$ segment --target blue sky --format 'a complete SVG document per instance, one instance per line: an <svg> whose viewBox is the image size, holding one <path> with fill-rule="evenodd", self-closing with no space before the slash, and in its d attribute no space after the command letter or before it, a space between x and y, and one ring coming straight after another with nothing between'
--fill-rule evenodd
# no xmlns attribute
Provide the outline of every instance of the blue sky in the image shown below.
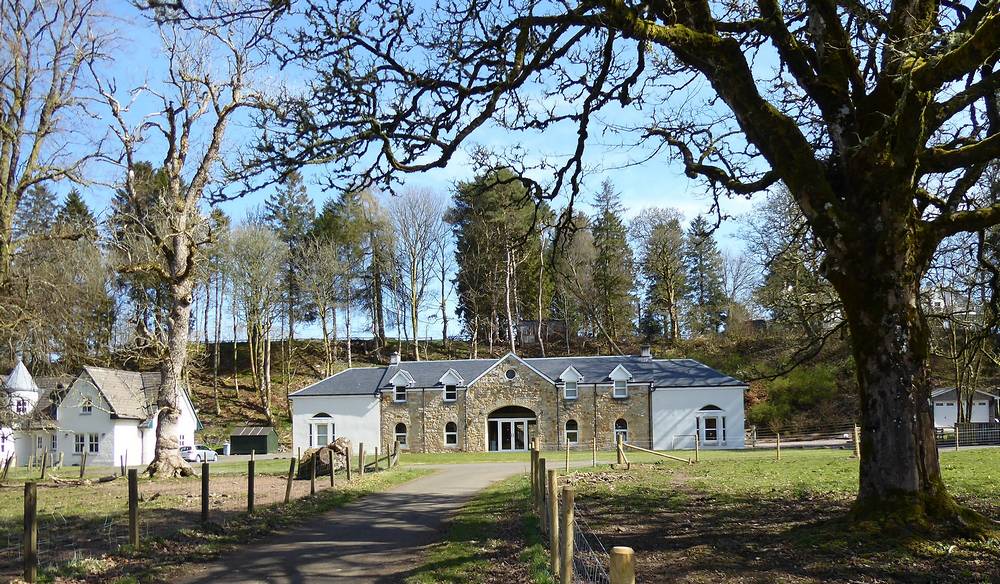
<svg viewBox="0 0 1000 584"><path fill-rule="evenodd" d="M587 211L588 193L596 190L605 178L610 179L621 194L626 213L630 218L643 208L654 206L678 208L688 220L699 214L707 212L712 205L703 185L687 178L678 162L669 160L666 152L640 165L622 165L627 162L644 156L644 152L630 150L622 146L620 136L590 132L597 137L589 142L586 163L591 170L586 179L584 197L577 204ZM104 68L104 76L115 81L120 99L127 99L127 89L147 83L153 88L163 77L165 62L156 29L127 2L114 0L109 6L116 19L115 27L123 36L115 50L116 60ZM515 137L494 127L482 129L447 168L405 177L405 185L448 193L456 180L469 180L474 172L466 153L477 144L500 148L512 145L515 138L535 157L561 158L574 147L575 131L572 127L558 127L543 135ZM267 194L260 194L222 204L221 208L238 221L252 208L262 205ZM736 251L742 250L742 244L735 236L741 227L738 221L729 220L716 232L721 248ZM95 186L84 190L91 206L101 215L106 211L111 192L108 188ZM246 120L237 120L228 133L228 149L238 148L252 140L252 134L243 126ZM305 174L318 209L329 195L316 183L323 169L316 167ZM723 213L738 216L750 210L752 203L744 199L723 200ZM284 82L294 85L301 81L288 72L270 71L266 83ZM117 171L109 166L92 169L102 182L114 182ZM163 154L154 141L143 149L141 158L155 161ZM151 109L156 104L141 100L134 105L136 116ZM606 117L616 115L616 111L610 110L601 114ZM70 185L61 185L60 191L68 191ZM319 334L306 329L305 335Z"/></svg>

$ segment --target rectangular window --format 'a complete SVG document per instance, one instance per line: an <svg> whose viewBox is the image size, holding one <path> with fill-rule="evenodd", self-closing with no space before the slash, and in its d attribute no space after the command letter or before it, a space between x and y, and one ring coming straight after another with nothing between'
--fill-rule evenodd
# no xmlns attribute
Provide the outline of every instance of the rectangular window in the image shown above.
<svg viewBox="0 0 1000 584"><path fill-rule="evenodd" d="M52 451L57 451L58 449L58 438L57 434L53 434L50 439L50 447Z"/></svg>
<svg viewBox="0 0 1000 584"><path fill-rule="evenodd" d="M446 426L445 435L445 446L457 446L458 440L457 425L450 424Z"/></svg>
<svg viewBox="0 0 1000 584"><path fill-rule="evenodd" d="M27 411L27 405L24 399L18 399L16 405L16 413L19 415L25 415Z"/></svg>
<svg viewBox="0 0 1000 584"><path fill-rule="evenodd" d="M39 435L36 439L36 450L40 451L44 448L43 443L43 437Z"/></svg>
<svg viewBox="0 0 1000 584"><path fill-rule="evenodd" d="M88 399L83 402L81 409L81 415L88 415L92 414L93 405L91 401Z"/></svg>
<svg viewBox="0 0 1000 584"><path fill-rule="evenodd" d="M578 395L578 382L574 381L566 381L564 389L564 399L577 399Z"/></svg>
<svg viewBox="0 0 1000 584"><path fill-rule="evenodd" d="M74 438L74 453L78 454L82 454L84 452L85 442L85 435L81 434L77 434Z"/></svg>
<svg viewBox="0 0 1000 584"><path fill-rule="evenodd" d="M394 386L394 401L398 403L403 403L407 401L407 394L405 386Z"/></svg>
<svg viewBox="0 0 1000 584"><path fill-rule="evenodd" d="M100 437L99 434L95 433L91 433L89 436L89 453L99 453L100 442L99 444Z"/></svg>
<svg viewBox="0 0 1000 584"><path fill-rule="evenodd" d="M628 396L627 380L615 380L614 382L613 397L618 398L624 398Z"/></svg>
<svg viewBox="0 0 1000 584"><path fill-rule="evenodd" d="M453 401L457 400L457 387L454 385L446 385L444 391L444 401Z"/></svg>

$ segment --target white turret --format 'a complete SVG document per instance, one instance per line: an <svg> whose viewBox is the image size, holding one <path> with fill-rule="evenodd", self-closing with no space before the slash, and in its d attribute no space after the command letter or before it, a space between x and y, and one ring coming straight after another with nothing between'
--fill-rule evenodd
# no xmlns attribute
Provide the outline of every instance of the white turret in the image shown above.
<svg viewBox="0 0 1000 584"><path fill-rule="evenodd" d="M10 407L16 414L28 414L33 410L39 399L39 388L19 356L17 362L6 381L5 388L10 396Z"/></svg>

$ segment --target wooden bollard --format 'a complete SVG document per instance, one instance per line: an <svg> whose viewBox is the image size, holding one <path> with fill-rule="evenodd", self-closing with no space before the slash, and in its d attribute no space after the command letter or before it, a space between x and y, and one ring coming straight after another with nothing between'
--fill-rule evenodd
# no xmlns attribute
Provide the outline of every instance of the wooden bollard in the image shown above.
<svg viewBox="0 0 1000 584"><path fill-rule="evenodd" d="M209 518L209 505L210 499L209 495L210 475L210 463L204 461L201 466L201 522L204 524L208 522Z"/></svg>
<svg viewBox="0 0 1000 584"><path fill-rule="evenodd" d="M781 455L781 442L780 433L776 433L776 460L780 461Z"/></svg>
<svg viewBox="0 0 1000 584"><path fill-rule="evenodd" d="M550 568L553 574L557 576L560 564L559 559L559 510L558 481L557 470L552 469L547 471L547 491L550 495L547 501L549 521Z"/></svg>
<svg viewBox="0 0 1000 584"><path fill-rule="evenodd" d="M85 449L82 453L81 460L79 478L82 480L84 477L86 467L87 459L87 452Z"/></svg>
<svg viewBox="0 0 1000 584"><path fill-rule="evenodd" d="M24 521L23 536L23 576L25 581L31 583L35 582L37 577L38 556L37 541L37 488L35 482L29 481L24 484L24 512L23 517Z"/></svg>
<svg viewBox="0 0 1000 584"><path fill-rule="evenodd" d="M859 426L855 424L853 428L853 458L860 458L860 430Z"/></svg>
<svg viewBox="0 0 1000 584"><path fill-rule="evenodd" d="M536 483L537 487L536 498L534 502L534 510L544 526L545 518L545 495L546 487L545 483L546 471L546 458L539 458L536 468Z"/></svg>
<svg viewBox="0 0 1000 584"><path fill-rule="evenodd" d="M316 450L310 460L310 495L315 495L316 491L316 477L318 462L319 455L320 451Z"/></svg>
<svg viewBox="0 0 1000 584"><path fill-rule="evenodd" d="M292 457L290 463L286 484L284 503L287 504L290 500L294 476L295 469L297 460L295 457Z"/></svg>
<svg viewBox="0 0 1000 584"><path fill-rule="evenodd" d="M131 469L127 471L128 483L128 508L129 530L129 545L134 548L139 546L139 524L138 507L139 497L137 476L138 478L138 469Z"/></svg>
<svg viewBox="0 0 1000 584"><path fill-rule="evenodd" d="M45 477L48 461L48 450L43 451L41 467L40 472L40 479L44 481Z"/></svg>
<svg viewBox="0 0 1000 584"><path fill-rule="evenodd" d="M574 529L575 529L574 518L575 490L573 486L564 486L562 492L562 504L560 524L560 563L559 576L561 584L573 584L573 579Z"/></svg>
<svg viewBox="0 0 1000 584"><path fill-rule="evenodd" d="M255 497L255 461L253 457L253 453L252 451L251 458L248 462L247 491L247 511L250 515L254 513Z"/></svg>
<svg viewBox="0 0 1000 584"><path fill-rule="evenodd" d="M635 573L634 551L631 547L619 546L614 546L610 552L610 584L636 584Z"/></svg>
<svg viewBox="0 0 1000 584"><path fill-rule="evenodd" d="M364 443L359 443L359 465L358 472L359 478L363 478L364 474L365 466L365 456Z"/></svg>

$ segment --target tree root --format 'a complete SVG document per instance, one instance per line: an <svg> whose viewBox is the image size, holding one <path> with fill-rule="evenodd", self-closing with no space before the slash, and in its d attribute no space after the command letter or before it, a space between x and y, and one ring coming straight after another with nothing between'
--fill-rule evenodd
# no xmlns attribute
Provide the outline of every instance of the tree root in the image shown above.
<svg viewBox="0 0 1000 584"><path fill-rule="evenodd" d="M155 459L147 466L144 472L151 478L167 478L190 477L196 475L191 466L178 455L173 455Z"/></svg>
<svg viewBox="0 0 1000 584"><path fill-rule="evenodd" d="M852 508L850 517L859 529L873 532L918 535L943 534L982 540L997 536L1000 532L1000 524L969 508L960 505L942 488L935 493L914 493L896 494L873 500L869 498L856 500Z"/></svg>

